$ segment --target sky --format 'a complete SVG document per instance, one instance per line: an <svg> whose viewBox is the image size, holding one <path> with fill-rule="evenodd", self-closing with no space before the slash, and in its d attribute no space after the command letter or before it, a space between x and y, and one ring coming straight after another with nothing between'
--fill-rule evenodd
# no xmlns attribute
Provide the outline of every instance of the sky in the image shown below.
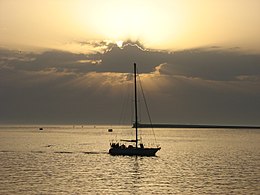
<svg viewBox="0 0 260 195"><path fill-rule="evenodd" d="M116 124L120 122L125 99L130 97L133 63L137 63L140 76L153 123L204 124L247 125L260 125L260 11L260 1L256 0L149 0L109 0L69 0L65 1L57 0L0 0L0 124L96 124ZM141 122L147 122L144 116Z"/></svg>

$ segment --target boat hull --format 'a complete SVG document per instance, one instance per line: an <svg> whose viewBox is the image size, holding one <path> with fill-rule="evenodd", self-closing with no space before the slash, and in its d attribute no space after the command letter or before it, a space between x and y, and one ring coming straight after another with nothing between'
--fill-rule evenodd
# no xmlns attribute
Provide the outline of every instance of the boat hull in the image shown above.
<svg viewBox="0 0 260 195"><path fill-rule="evenodd" d="M161 149L162 148L110 148L109 153L109 154L114 155L119 155L136 156L155 156L157 151Z"/></svg>

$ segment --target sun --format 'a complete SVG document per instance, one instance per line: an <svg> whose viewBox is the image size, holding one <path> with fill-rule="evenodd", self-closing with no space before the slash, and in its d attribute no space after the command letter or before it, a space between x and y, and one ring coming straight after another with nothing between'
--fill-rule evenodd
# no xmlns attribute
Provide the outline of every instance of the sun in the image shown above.
<svg viewBox="0 0 260 195"><path fill-rule="evenodd" d="M171 39L178 38L177 34L180 29L180 25L181 21L176 7L172 7L167 10L161 9L156 2L152 1L126 0L113 0L107 1L95 0L87 3L84 0L79 6L76 15L78 19L76 19L79 23L81 29L85 29L86 35L91 31L97 39L101 39L110 40L118 43L119 48L121 44L118 40L141 40L144 44L155 43L162 44L163 42L167 42ZM93 9L85 9L90 6Z"/></svg>
<svg viewBox="0 0 260 195"><path fill-rule="evenodd" d="M124 41L120 40L119 40L117 41L116 42L117 46L120 48L122 48Z"/></svg>

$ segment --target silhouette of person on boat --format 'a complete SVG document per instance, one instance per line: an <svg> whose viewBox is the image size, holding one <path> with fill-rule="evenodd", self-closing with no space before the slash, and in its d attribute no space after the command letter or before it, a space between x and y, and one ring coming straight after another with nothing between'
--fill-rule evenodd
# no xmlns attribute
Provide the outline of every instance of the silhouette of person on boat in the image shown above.
<svg viewBox="0 0 260 195"><path fill-rule="evenodd" d="M124 144L115 143L111 143L111 148L117 148L124 149L129 148L133 148L133 145L129 145L127 146ZM140 144L141 149L143 145L144 144Z"/></svg>

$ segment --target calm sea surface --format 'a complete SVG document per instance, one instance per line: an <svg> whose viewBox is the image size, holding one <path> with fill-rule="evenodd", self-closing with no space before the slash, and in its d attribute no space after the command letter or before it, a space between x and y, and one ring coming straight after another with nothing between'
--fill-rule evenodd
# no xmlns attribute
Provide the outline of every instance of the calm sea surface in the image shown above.
<svg viewBox="0 0 260 195"><path fill-rule="evenodd" d="M156 137L162 148L155 157L142 157L110 156L108 152L110 140L120 136L124 137L131 133L131 128L125 127L112 127L114 131L110 133L106 130L112 126L75 126L43 126L44 130L40 132L38 126L1 126L0 131L0 194L6 195L11 194L108 194L260 194L260 130L234 129L155 129ZM142 130L143 138L147 132Z"/></svg>

